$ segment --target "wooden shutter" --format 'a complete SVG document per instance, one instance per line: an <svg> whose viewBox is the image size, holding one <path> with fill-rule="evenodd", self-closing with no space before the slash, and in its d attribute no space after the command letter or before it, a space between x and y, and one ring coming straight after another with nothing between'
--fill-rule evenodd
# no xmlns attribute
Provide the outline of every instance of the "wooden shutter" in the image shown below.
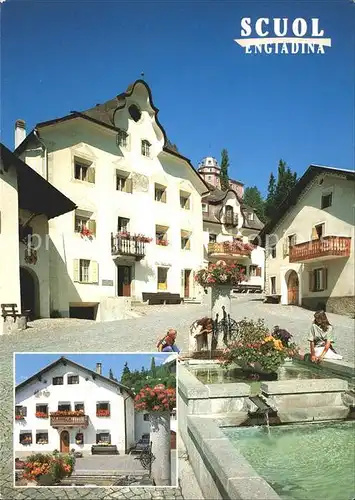
<svg viewBox="0 0 355 500"><path fill-rule="evenodd" d="M21 415L25 417L27 416L27 407L23 406L21 409Z"/></svg>
<svg viewBox="0 0 355 500"><path fill-rule="evenodd" d="M315 286L315 276L314 271L309 271L309 291L312 291L313 293Z"/></svg>
<svg viewBox="0 0 355 500"><path fill-rule="evenodd" d="M323 268L322 270L323 278L323 289L326 290L327 290L327 278L328 278L327 274L328 274L327 272L327 268Z"/></svg>
<svg viewBox="0 0 355 500"><path fill-rule="evenodd" d="M95 168L93 167L89 167L88 170L88 182L93 183L95 183Z"/></svg>
<svg viewBox="0 0 355 500"><path fill-rule="evenodd" d="M262 271L261 267L256 267L256 274L254 274L258 277L261 277L262 273Z"/></svg>
<svg viewBox="0 0 355 500"><path fill-rule="evenodd" d="M191 237L189 237L185 247L186 250L190 250L191 248Z"/></svg>
<svg viewBox="0 0 355 500"><path fill-rule="evenodd" d="M97 283L99 282L98 275L98 263L95 261L90 261L89 268L89 282L92 283Z"/></svg>
<svg viewBox="0 0 355 500"><path fill-rule="evenodd" d="M285 240L283 246L283 253L284 257L288 256L289 254L289 242L288 238L286 239Z"/></svg>
<svg viewBox="0 0 355 500"><path fill-rule="evenodd" d="M73 262L73 281L75 282L79 282L80 280L80 260L78 259L74 259Z"/></svg>
<svg viewBox="0 0 355 500"><path fill-rule="evenodd" d="M312 230L312 240L318 239L318 235L317 231L315 227L313 227Z"/></svg>
<svg viewBox="0 0 355 500"><path fill-rule="evenodd" d="M128 177L126 180L125 185L125 192L128 193L132 193L132 178Z"/></svg>
<svg viewBox="0 0 355 500"><path fill-rule="evenodd" d="M161 203L162 202L166 203L167 199L166 189L164 189L161 199Z"/></svg>
<svg viewBox="0 0 355 500"><path fill-rule="evenodd" d="M191 199L190 195L187 199L185 208L189 210L190 210L191 206L190 199Z"/></svg>
<svg viewBox="0 0 355 500"><path fill-rule="evenodd" d="M96 221L91 219L88 222L88 228L91 232L92 234L96 236Z"/></svg>

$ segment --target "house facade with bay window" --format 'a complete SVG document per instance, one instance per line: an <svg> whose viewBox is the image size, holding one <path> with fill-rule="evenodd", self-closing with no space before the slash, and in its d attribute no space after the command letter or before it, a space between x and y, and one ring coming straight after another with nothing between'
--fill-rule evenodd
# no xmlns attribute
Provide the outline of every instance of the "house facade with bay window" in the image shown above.
<svg viewBox="0 0 355 500"><path fill-rule="evenodd" d="M259 233L263 226L252 208L245 205L241 197L243 193L242 184L236 181L230 181L230 187L227 191L220 189L219 173L220 168L216 159L207 156L200 164L199 173L206 180L210 190L209 194L202 199L202 211L204 235L204 261L205 265L221 260L240 265L244 270L247 280L236 287L235 291L246 292L246 291L259 292L264 291L264 275L265 253L261 246L250 244Z"/></svg>
<svg viewBox="0 0 355 500"><path fill-rule="evenodd" d="M194 283L193 272L203 264L203 230L201 212L201 198L208 190L207 185L188 160L171 144L158 120L158 110L153 104L151 90L144 81L138 80L123 93L104 103L82 112L73 111L67 116L39 124L14 151L35 170L74 201L78 207L74 212L50 223L50 292L51 310L63 316L80 317L104 321L123 318L132 298L141 302L143 292L172 292L186 298L196 298L200 292Z"/></svg>
<svg viewBox="0 0 355 500"><path fill-rule="evenodd" d="M355 316L354 263L354 225L355 203L355 171L321 166L311 165L299 180L289 196L279 208L278 213L283 215L271 221L260 234L266 249L266 292L270 295L280 295L282 304L300 305L313 310L321 309L331 312Z"/></svg>
<svg viewBox="0 0 355 500"><path fill-rule="evenodd" d="M57 360L17 386L15 390L14 443L15 454L28 454L32 452L51 452L56 449L61 452L68 452L73 449L89 454L93 445L99 444L115 446L120 454L128 453L130 447L134 446L136 440L135 431L135 419L141 417L134 409L134 396L130 389L102 375L100 362L96 366L95 372L64 357Z"/></svg>

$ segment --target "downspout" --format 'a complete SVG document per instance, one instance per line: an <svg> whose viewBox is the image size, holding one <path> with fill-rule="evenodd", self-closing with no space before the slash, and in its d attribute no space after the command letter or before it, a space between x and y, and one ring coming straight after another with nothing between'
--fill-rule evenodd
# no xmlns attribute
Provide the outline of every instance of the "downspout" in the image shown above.
<svg viewBox="0 0 355 500"><path fill-rule="evenodd" d="M125 453L126 455L128 451L127 440L127 414L126 401L132 396L128 395L125 399L124 397L124 415L125 433Z"/></svg>
<svg viewBox="0 0 355 500"><path fill-rule="evenodd" d="M44 172L44 177L48 182L48 149L42 139L40 139L38 130L36 129L34 129L34 134L38 141L41 145L43 150L44 156L44 161L45 165Z"/></svg>

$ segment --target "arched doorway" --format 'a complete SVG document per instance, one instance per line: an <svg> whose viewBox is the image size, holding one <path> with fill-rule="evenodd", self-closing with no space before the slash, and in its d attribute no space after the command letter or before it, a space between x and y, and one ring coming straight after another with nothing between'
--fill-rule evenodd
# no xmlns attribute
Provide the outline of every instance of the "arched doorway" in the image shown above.
<svg viewBox="0 0 355 500"><path fill-rule="evenodd" d="M20 279L21 301L21 312L30 311L29 316L31 320L35 319L39 317L39 291L38 280L36 276L33 272L28 269L24 267L20 267Z"/></svg>
<svg viewBox="0 0 355 500"><path fill-rule="evenodd" d="M288 277L287 281L287 285L288 305L298 305L299 289L299 282L297 273L295 271L291 271Z"/></svg>
<svg viewBox="0 0 355 500"><path fill-rule="evenodd" d="M60 452L63 453L68 453L70 448L69 432L65 430L63 430L60 435Z"/></svg>

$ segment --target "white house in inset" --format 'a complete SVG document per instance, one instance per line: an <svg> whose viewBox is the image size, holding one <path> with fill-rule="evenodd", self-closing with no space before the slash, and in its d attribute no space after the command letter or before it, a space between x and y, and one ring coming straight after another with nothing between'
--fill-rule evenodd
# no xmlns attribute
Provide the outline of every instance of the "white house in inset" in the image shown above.
<svg viewBox="0 0 355 500"><path fill-rule="evenodd" d="M202 210L204 234L204 261L206 266L209 262L215 262L222 260L238 264L244 268L247 281L242 283L237 289L241 291L262 291L264 287L264 277L265 255L264 249L259 245L250 250L248 245L259 233L263 225L252 208L245 205L241 197L243 193L242 184L236 181L230 181L230 188L225 191L221 190L219 177L220 168L216 159L207 156L199 165L199 174L204 177L210 189L210 193L202 199ZM209 184L212 179L213 184Z"/></svg>
<svg viewBox="0 0 355 500"><path fill-rule="evenodd" d="M200 290L194 283L194 271L203 265L203 229L201 213L201 197L208 192L208 187L186 157L182 156L170 142L158 120L158 110L153 104L151 90L143 80L137 80L123 93L104 103L82 112L74 111L64 117L40 123L14 151L37 172L76 202L77 208L74 212L50 223L49 232L52 244L50 251L50 286L51 308L64 316L95 318L102 321L125 317L123 311L132 299L142 300L142 293L172 292L187 298L196 298Z"/></svg>
<svg viewBox="0 0 355 500"><path fill-rule="evenodd" d="M101 375L101 363L97 364L96 372L78 364L64 357L62 357L15 387L15 396L14 447L15 452L48 452L56 449L61 452L68 452L73 449L87 453L91 451L91 446L97 444L110 444L115 446L120 454L124 454L136 443L135 426L136 413L134 407L134 395L131 390L117 382Z"/></svg>
<svg viewBox="0 0 355 500"><path fill-rule="evenodd" d="M301 305L310 309L319 309L342 314L355 315L354 253L355 177L354 171L315 165L311 165L297 183L287 198L279 208L277 216L265 226L260 236L266 246L266 274L267 294L272 295L280 295L282 304Z"/></svg>
<svg viewBox="0 0 355 500"><path fill-rule="evenodd" d="M51 243L48 232L48 221L60 220L60 215L74 213L75 204L4 146L0 143L0 300L0 304L15 304L19 313L24 313L31 318L38 317L50 317L50 273L49 250ZM4 318L0 315L0 334L5 331ZM28 235L33 235L32 245L28 246Z"/></svg>

